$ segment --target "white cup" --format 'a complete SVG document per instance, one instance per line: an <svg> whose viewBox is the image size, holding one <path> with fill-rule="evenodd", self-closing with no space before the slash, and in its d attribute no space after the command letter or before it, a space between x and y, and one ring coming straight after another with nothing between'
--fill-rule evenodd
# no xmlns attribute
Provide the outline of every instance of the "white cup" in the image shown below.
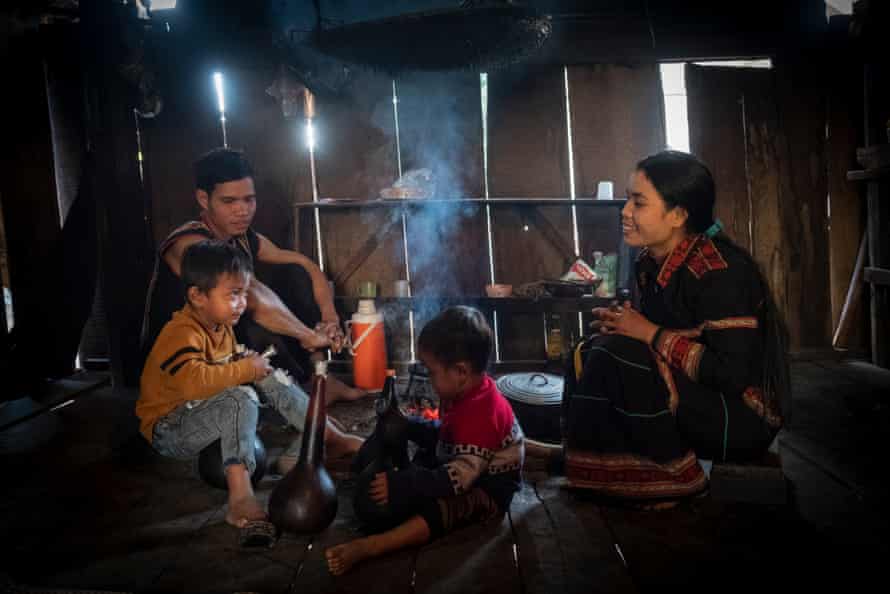
<svg viewBox="0 0 890 594"><path fill-rule="evenodd" d="M410 297L410 288L408 280L396 280L394 283L394 296L399 297Z"/></svg>
<svg viewBox="0 0 890 594"><path fill-rule="evenodd" d="M599 181L597 189L597 199L602 200L609 200L613 199L613 183L610 181Z"/></svg>

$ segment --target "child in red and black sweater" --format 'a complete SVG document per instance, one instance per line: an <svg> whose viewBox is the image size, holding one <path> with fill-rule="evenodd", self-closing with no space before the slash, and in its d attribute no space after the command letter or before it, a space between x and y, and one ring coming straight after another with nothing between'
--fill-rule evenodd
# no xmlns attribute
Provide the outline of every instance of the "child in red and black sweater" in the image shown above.
<svg viewBox="0 0 890 594"><path fill-rule="evenodd" d="M412 422L408 437L422 449L435 452L437 466L429 468L414 464L404 469L378 473L370 486L370 497L379 505L389 505L407 519L391 530L350 541L326 550L329 569L335 575L342 574L359 561L410 546L418 546L460 527L502 517L521 484L521 471L524 458L524 436L510 406L485 371L492 347L492 332L481 312L472 308L460 306L447 309L425 326L418 339L419 357L428 369L430 381L440 400L441 421Z"/></svg>

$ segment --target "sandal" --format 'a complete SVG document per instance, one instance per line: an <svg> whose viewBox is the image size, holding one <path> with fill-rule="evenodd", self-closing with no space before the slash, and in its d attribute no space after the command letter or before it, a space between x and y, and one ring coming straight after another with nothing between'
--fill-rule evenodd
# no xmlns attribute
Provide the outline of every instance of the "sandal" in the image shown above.
<svg viewBox="0 0 890 594"><path fill-rule="evenodd" d="M261 547L268 548L272 548L276 542L277 531L275 527L271 522L263 520L253 520L247 522L239 531L239 546L247 548Z"/></svg>

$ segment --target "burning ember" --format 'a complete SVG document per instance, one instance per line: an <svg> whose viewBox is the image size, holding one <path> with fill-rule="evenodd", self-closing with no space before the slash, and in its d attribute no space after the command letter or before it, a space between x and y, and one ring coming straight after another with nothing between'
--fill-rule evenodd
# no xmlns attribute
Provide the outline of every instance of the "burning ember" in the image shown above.
<svg viewBox="0 0 890 594"><path fill-rule="evenodd" d="M439 408L425 398L424 398L416 403L410 404L406 407L406 411L409 415L421 417L425 420L439 420Z"/></svg>
<svg viewBox="0 0 890 594"><path fill-rule="evenodd" d="M414 363L409 370L409 381L404 396L409 403L405 409L407 414L423 418L425 420L435 420L439 419L439 409L438 405L432 398L427 395L431 393L428 372L425 367L419 363Z"/></svg>

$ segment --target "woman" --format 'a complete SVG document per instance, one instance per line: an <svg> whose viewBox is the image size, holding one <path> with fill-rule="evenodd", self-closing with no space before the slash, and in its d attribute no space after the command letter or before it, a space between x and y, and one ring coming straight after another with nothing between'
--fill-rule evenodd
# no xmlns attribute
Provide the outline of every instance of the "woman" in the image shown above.
<svg viewBox="0 0 890 594"><path fill-rule="evenodd" d="M640 161L631 179L627 203L622 211L623 237L630 246L642 248L635 267L641 309L636 310L629 301L617 307L593 309L597 334L576 346L573 372L568 373L564 413L566 436L566 473L571 484L621 499L674 499L695 494L706 488L706 479L697 458L739 462L761 459L789 412L788 374L784 348L784 329L766 283L751 255L725 237L713 216L715 189L710 171L692 155L667 150Z"/></svg>

